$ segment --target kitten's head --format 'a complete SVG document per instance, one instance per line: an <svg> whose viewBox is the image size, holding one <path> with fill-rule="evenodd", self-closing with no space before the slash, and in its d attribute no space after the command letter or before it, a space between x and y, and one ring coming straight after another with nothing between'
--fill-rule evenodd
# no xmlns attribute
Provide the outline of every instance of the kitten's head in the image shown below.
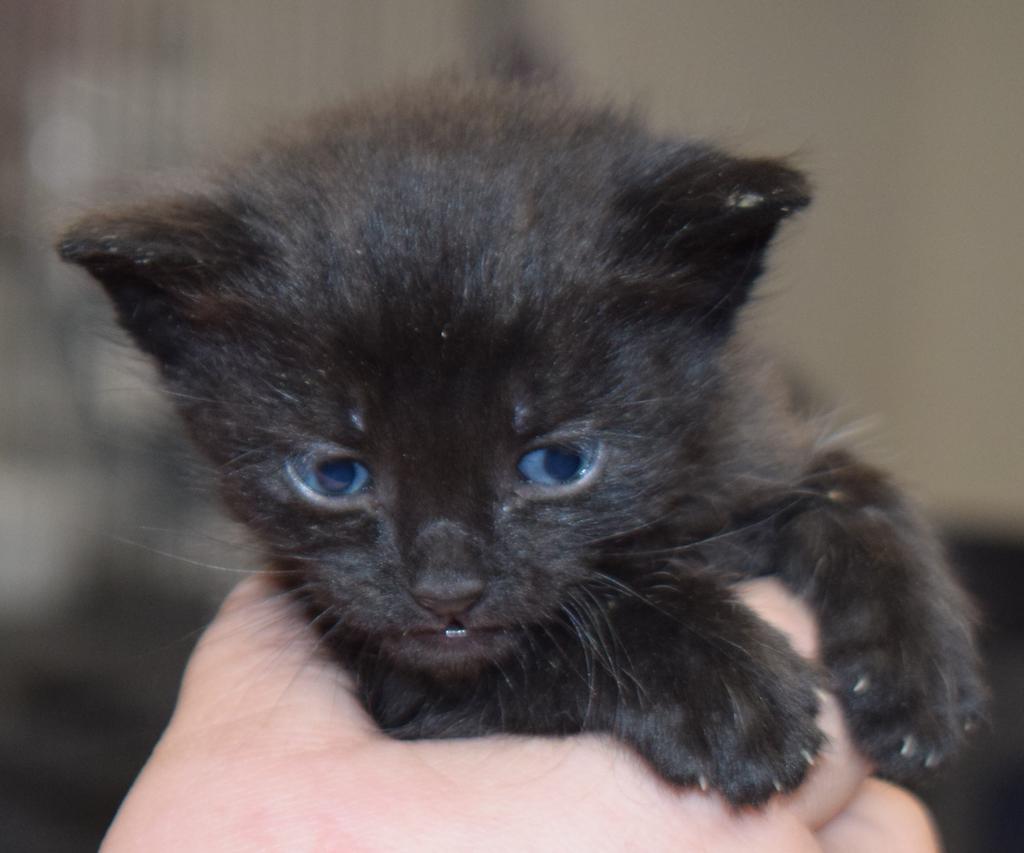
<svg viewBox="0 0 1024 853"><path fill-rule="evenodd" d="M419 90L323 116L291 141L268 148L213 181L207 190L90 217L71 228L59 245L63 258L83 265L104 285L130 335L157 363L196 440L217 467L228 504L262 539L280 567L295 569L302 587L346 633L372 640L399 663L440 673L467 672L515 647L520 626L558 618L614 549L682 512L687 500L715 491L729 418L716 403L724 391L720 355L780 220L809 200L802 176L777 161L735 159L711 147L653 139L632 118L576 107L546 92L513 86Z"/></svg>

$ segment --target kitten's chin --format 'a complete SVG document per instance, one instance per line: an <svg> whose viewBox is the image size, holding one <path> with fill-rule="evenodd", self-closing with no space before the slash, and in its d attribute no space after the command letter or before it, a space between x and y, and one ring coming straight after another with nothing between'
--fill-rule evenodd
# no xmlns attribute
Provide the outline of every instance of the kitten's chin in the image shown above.
<svg viewBox="0 0 1024 853"><path fill-rule="evenodd" d="M414 630L401 635L388 637L382 645L382 650L397 663L404 667L442 676L453 677L471 675L507 656L515 645L515 638L509 629L494 627L471 627L453 626L446 629L434 629Z"/></svg>

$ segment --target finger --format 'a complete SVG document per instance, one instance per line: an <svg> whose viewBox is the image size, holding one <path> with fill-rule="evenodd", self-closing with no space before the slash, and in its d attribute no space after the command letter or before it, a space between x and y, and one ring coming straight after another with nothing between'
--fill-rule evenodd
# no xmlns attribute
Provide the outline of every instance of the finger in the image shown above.
<svg viewBox="0 0 1024 853"><path fill-rule="evenodd" d="M795 792L781 799L782 804L813 830L823 826L847 806L871 771L870 764L853 745L837 700L828 693L823 698L818 723L828 738L806 780Z"/></svg>
<svg viewBox="0 0 1024 853"><path fill-rule="evenodd" d="M869 779L860 788L857 795L843 812L818 832L818 838L825 853L860 853L867 850L896 851L903 853L941 853L941 844L931 818L921 802L903 789L877 779Z"/></svg>
<svg viewBox="0 0 1024 853"><path fill-rule="evenodd" d="M779 581L767 577L738 584L736 590L742 600L763 619L787 636L794 649L805 658L814 659L819 653L818 628L810 609L799 598L787 591Z"/></svg>
<svg viewBox="0 0 1024 853"><path fill-rule="evenodd" d="M791 811L812 828L823 826L842 810L856 793L872 768L856 749L851 740L840 707L831 694L822 694L822 705L818 724L829 739L817 757L807 779L795 793L779 799L779 804ZM806 657L814 657L819 649L818 629L809 608L774 579L761 579L740 584L736 589L744 601L764 619L786 635L796 651Z"/></svg>

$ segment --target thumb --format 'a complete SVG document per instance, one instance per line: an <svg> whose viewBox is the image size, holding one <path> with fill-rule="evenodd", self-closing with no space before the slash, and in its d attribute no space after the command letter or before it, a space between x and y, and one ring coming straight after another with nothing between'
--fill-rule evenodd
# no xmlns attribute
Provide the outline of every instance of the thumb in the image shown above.
<svg viewBox="0 0 1024 853"><path fill-rule="evenodd" d="M290 594L276 587L268 575L261 573L242 581L229 595L197 645L186 668L175 711L164 739L239 727L271 728L279 734L282 727L309 736L318 733L332 737L381 737L355 697L353 682L344 669L331 659L312 624L312 619Z"/></svg>

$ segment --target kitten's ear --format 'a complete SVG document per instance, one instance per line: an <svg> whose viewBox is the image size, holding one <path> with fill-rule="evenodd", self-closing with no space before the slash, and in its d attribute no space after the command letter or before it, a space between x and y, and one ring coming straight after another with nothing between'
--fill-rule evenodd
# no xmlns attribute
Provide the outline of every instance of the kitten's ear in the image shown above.
<svg viewBox="0 0 1024 853"><path fill-rule="evenodd" d="M87 216L69 228L56 245L62 259L82 266L102 284L116 307L119 320L141 349L157 357L162 363L173 363L185 338L198 326L215 320L223 298L224 285L264 254L251 230L230 206L204 197L180 197L160 202Z"/></svg>
<svg viewBox="0 0 1024 853"><path fill-rule="evenodd" d="M619 195L617 206L621 224L617 244L618 259L626 264L635 291L631 294L665 311L684 311L695 316L710 330L727 330L738 307L747 299L751 286L762 270L765 252L781 221L810 202L810 189L805 176L781 160L734 158L712 149L689 149L637 180Z"/></svg>

